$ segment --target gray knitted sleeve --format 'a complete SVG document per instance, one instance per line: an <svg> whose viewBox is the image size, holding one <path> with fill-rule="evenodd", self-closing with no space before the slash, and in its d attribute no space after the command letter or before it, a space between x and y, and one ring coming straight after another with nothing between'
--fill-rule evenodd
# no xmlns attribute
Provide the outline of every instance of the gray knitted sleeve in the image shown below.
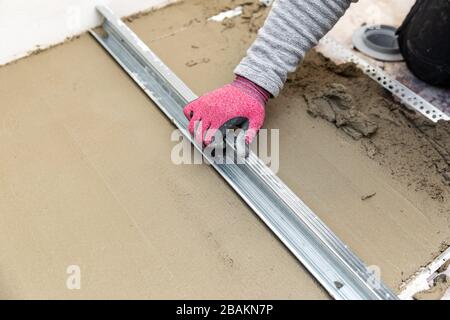
<svg viewBox="0 0 450 320"><path fill-rule="evenodd" d="M289 72L293 72L309 50L316 45L321 38L328 32L345 12L352 2L356 2L358 0L275 0L273 7L263 27L259 30L257 38L247 52L246 56L235 69L235 74L245 77L269 91L273 96L277 96L282 88Z"/></svg>

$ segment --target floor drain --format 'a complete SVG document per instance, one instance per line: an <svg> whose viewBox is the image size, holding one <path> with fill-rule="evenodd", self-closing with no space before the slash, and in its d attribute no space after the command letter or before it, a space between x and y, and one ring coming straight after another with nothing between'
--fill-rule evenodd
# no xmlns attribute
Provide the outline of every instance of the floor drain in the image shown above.
<svg viewBox="0 0 450 320"><path fill-rule="evenodd" d="M403 61L403 58L400 52L396 34L396 28L391 26L383 25L377 25L373 26L364 26L358 29L353 35L353 44L356 49L368 56L381 61L387 61L391 62L398 61Z"/></svg>

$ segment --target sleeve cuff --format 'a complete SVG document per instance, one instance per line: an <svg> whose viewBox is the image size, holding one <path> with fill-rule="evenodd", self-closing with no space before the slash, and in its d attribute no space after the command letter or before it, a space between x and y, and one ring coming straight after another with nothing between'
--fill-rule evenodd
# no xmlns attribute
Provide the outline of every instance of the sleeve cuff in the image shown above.
<svg viewBox="0 0 450 320"><path fill-rule="evenodd" d="M235 68L234 73L247 79L253 82L266 90L274 97L278 96L283 86L284 85L279 83L267 77L267 73L263 71L259 71L243 63L241 63Z"/></svg>

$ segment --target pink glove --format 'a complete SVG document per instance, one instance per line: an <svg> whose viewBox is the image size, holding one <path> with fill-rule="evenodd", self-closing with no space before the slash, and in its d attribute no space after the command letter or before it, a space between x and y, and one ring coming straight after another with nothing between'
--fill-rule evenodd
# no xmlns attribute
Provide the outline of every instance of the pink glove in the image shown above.
<svg viewBox="0 0 450 320"><path fill-rule="evenodd" d="M267 91L245 78L237 76L234 82L205 95L188 104L184 109L184 113L189 121L189 131L195 136L195 140L200 144L209 145L213 140L215 134L219 129L224 135L226 129L242 126L246 131L245 136L245 143L250 144L263 124L265 116L265 105L269 99L270 95Z"/></svg>

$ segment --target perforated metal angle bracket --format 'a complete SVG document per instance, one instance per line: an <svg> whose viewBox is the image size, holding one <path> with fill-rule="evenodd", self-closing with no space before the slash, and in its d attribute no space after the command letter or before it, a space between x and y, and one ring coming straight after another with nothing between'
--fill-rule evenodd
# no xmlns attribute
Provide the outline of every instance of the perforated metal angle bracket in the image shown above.
<svg viewBox="0 0 450 320"><path fill-rule="evenodd" d="M380 281L375 276L358 257L313 213L311 209L290 190L255 154L251 152L244 164L217 164L208 155L204 155L211 165L248 205L328 292L333 297L337 299L397 299L396 295ZM98 11L104 18L102 32L93 30L90 32L98 41L184 135L202 153L202 148L195 144L187 129L188 122L182 111L184 105L198 97L119 19L106 7L98 7Z"/></svg>

